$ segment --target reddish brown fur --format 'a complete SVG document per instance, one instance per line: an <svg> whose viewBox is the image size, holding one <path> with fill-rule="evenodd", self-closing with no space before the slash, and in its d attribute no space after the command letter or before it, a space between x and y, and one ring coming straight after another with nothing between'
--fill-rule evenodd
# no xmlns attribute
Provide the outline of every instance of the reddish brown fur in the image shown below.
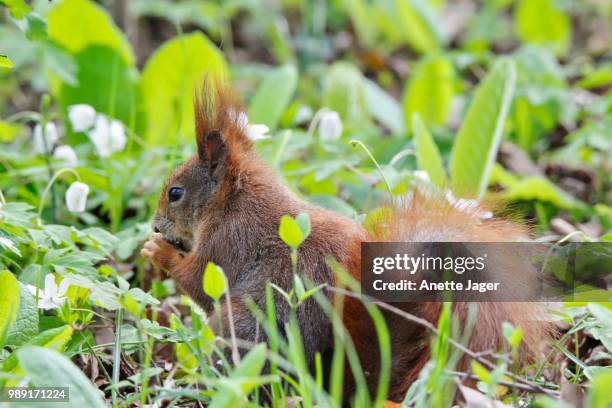
<svg viewBox="0 0 612 408"><path fill-rule="evenodd" d="M270 281L288 290L292 284L289 249L278 237L279 219L284 214L295 216L302 212L309 213L313 232L300 248L298 271L314 283L334 284L333 274L324 259L334 257L356 278L360 277L360 243L365 240L378 241L509 241L525 235L525 229L502 220L481 221L474 213L458 210L442 199L416 193L411 201L391 207L369 233L355 221L304 202L283 186L275 173L256 154L250 141L236 119L241 109L235 98L224 87L218 87L202 99L196 99L196 134L199 156L192 158L171 176L161 196L153 227L159 231L145 246L142 253L175 278L179 286L207 310L211 311L211 303L202 290L202 273L207 262L211 261L224 268L235 307L233 316L238 337L255 341L255 321L242 304L245 297L251 297L263 310L265 303L265 287ZM386 315L391 332L393 357L391 399L400 399L429 357L429 337L424 328L392 315ZM502 346L501 322L506 320L523 328L527 346L536 346L545 328L539 321L530 319L541 317L541 309L530 304L489 304L480 304L478 322L469 345L475 352ZM347 298L345 306L345 323L357 347L371 384L374 388L378 379L377 342L374 330L361 303ZM326 352L331 346L331 332L326 318L314 301L308 301L298 311L306 353L311 361L316 351ZM439 303L405 303L402 308L435 324L440 312ZM185 187L188 200L180 208L168 201L168 191L174 184ZM288 315L288 306L277 296L277 315L281 328ZM184 242L191 250L185 254L169 243L169 239ZM460 317L466 314L466 304L456 304L454 310ZM221 134L221 146L214 135Z"/></svg>

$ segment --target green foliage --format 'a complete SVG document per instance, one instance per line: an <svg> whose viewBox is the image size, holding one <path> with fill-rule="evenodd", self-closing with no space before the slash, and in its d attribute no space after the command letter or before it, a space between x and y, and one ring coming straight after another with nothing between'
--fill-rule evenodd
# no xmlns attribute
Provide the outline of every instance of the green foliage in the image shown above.
<svg viewBox="0 0 612 408"><path fill-rule="evenodd" d="M304 241L310 233L310 220L307 214L301 212L295 219L288 215L283 215L280 220L279 233L280 238L292 249L297 249Z"/></svg>
<svg viewBox="0 0 612 408"><path fill-rule="evenodd" d="M19 284L13 275L8 271L0 272L0 345L4 346L7 337L11 327L15 322L19 308L20 303L19 292Z"/></svg>
<svg viewBox="0 0 612 408"><path fill-rule="evenodd" d="M194 135L193 123L194 119L194 114L192 102L195 90L201 89L201 85L206 78L223 80L228 77L226 63L223 56L216 47L202 33L195 33L174 38L165 43L152 55L143 69L141 85L142 91L143 109L148 120L145 138L149 144L156 145L169 142L192 142Z"/></svg>
<svg viewBox="0 0 612 408"><path fill-rule="evenodd" d="M442 188L446 186L447 182L446 173L443 162L438 149L431 135L425 125L420 118L419 113L414 113L412 117L412 130L416 149L417 161L419 168L427 172L432 183L438 187Z"/></svg>
<svg viewBox="0 0 612 408"><path fill-rule="evenodd" d="M569 16L557 5L561 2L554 0L521 0L516 7L515 14L515 20L516 30L521 40L530 43L538 44L550 47L557 55L563 55L567 52L571 39L571 28Z"/></svg>
<svg viewBox="0 0 612 408"><path fill-rule="evenodd" d="M20 364L30 378L29 383L36 387L69 387L70 393L69 401L67 406L74 407L83 407L85 406L95 408L105 406L98 392L80 369L77 367L67 358L58 352L40 347L34 346L28 346L16 351Z"/></svg>
<svg viewBox="0 0 612 408"><path fill-rule="evenodd" d="M516 77L516 71L515 64L510 59L504 59L497 62L491 71L478 87L455 141L450 162L450 175L453 191L459 196L476 197L480 198L484 195L490 174L503 133L504 125L510 106L514 92Z"/></svg>
<svg viewBox="0 0 612 408"><path fill-rule="evenodd" d="M0 55L0 68L7 68L9 69L13 67L13 63L12 62L8 57L4 55Z"/></svg>
<svg viewBox="0 0 612 408"><path fill-rule="evenodd" d="M19 284L19 308L14 322L9 332L5 344L12 346L18 346L26 343L38 334L39 326L39 319L38 310L35 297L29 291L24 284Z"/></svg>
<svg viewBox="0 0 612 408"><path fill-rule="evenodd" d="M454 82L453 67L449 59L440 55L425 57L418 65L412 75L405 92L403 102L405 118L410 119L414 113L418 113L427 126L441 125L445 124L450 110L455 86Z"/></svg>
<svg viewBox="0 0 612 408"><path fill-rule="evenodd" d="M226 292L226 278L224 274L222 269L218 266L211 262L208 262L204 271L203 278L203 285L204 293L211 297L214 301L218 301L222 295Z"/></svg>
<svg viewBox="0 0 612 408"><path fill-rule="evenodd" d="M249 119L255 123L261 123L266 125L272 130L276 129L283 113L291 101L297 87L298 75L297 69L292 65L284 65L274 69L268 73L263 81L256 91L249 105Z"/></svg>
<svg viewBox="0 0 612 408"><path fill-rule="evenodd" d="M351 129L361 130L369 124L369 116L366 102L362 75L357 68L350 64L343 62L337 62L330 67L325 82L322 98L322 106L338 112L344 124Z"/></svg>

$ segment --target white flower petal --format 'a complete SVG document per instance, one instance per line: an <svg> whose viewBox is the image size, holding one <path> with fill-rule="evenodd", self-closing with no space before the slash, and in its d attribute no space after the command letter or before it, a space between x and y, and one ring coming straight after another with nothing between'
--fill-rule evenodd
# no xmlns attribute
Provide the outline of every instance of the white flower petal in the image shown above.
<svg viewBox="0 0 612 408"><path fill-rule="evenodd" d="M78 161L75 151L71 147L66 145L62 145L57 147L54 151L53 156L54 157L62 160L67 167L77 167Z"/></svg>
<svg viewBox="0 0 612 408"><path fill-rule="evenodd" d="M64 305L66 301L66 297L57 295L52 297L50 299L53 304L55 308L60 308Z"/></svg>
<svg viewBox="0 0 612 408"><path fill-rule="evenodd" d="M26 287L32 295L36 296L36 287L33 285L25 285ZM39 289L39 294L41 291L39 287Z"/></svg>
<svg viewBox="0 0 612 408"><path fill-rule="evenodd" d="M45 278L45 280L44 291L47 296L53 296L56 292L57 294L58 287L56 283L55 282L55 277L52 273L48 273Z"/></svg>
<svg viewBox="0 0 612 408"><path fill-rule="evenodd" d="M99 156L104 158L109 156L111 152L111 146L110 123L108 119L105 115L97 115L94 128L88 132L88 136L95 147L96 151Z"/></svg>
<svg viewBox="0 0 612 408"><path fill-rule="evenodd" d="M72 127L75 132L82 132L92 127L94 123L96 117L96 113L95 109L91 106L87 104L76 104L78 105L73 105L68 108L68 114Z"/></svg>
<svg viewBox="0 0 612 408"><path fill-rule="evenodd" d="M256 141L270 137L266 134L270 131L267 125L261 124L255 124L251 125L248 125L245 130L246 130L246 134L249 139Z"/></svg>
<svg viewBox="0 0 612 408"><path fill-rule="evenodd" d="M64 296L71 285L69 279L65 278L60 282L60 283L58 291L58 296Z"/></svg>
<svg viewBox="0 0 612 408"><path fill-rule="evenodd" d="M39 300L38 307L41 309L48 310L55 309L56 305L50 297L41 297Z"/></svg>
<svg viewBox="0 0 612 408"><path fill-rule="evenodd" d="M89 189L88 185L80 182L73 182L69 187L66 192L65 199L67 208L72 212L82 212L85 210Z"/></svg>
<svg viewBox="0 0 612 408"><path fill-rule="evenodd" d="M42 128L39 123L35 126L33 134L33 146L35 153L41 154L51 152L54 145L59 138L57 129L56 125L52 122L47 122L45 126L44 138L43 140L43 135Z"/></svg>
<svg viewBox="0 0 612 408"><path fill-rule="evenodd" d="M422 170L416 170L413 172L414 178L422 182L428 183L431 181L427 172Z"/></svg>
<svg viewBox="0 0 612 408"><path fill-rule="evenodd" d="M127 140L124 127L122 123L117 120L113 120L110 125L110 148L112 152L117 152L123 150L126 144Z"/></svg>
<svg viewBox="0 0 612 408"><path fill-rule="evenodd" d="M342 123L338 113L334 111L329 111L322 113L319 122L319 134L322 140L336 140L341 136L342 132Z"/></svg>

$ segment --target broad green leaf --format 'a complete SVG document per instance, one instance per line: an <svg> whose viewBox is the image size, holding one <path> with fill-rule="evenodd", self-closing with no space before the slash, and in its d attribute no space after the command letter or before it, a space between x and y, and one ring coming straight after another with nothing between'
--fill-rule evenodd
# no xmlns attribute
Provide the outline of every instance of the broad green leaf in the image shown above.
<svg viewBox="0 0 612 408"><path fill-rule="evenodd" d="M407 43L418 52L423 54L434 51L439 50L442 39L437 27L441 24L436 21L435 12L427 2L423 0L395 0L395 9L398 27L400 27Z"/></svg>
<svg viewBox="0 0 612 408"><path fill-rule="evenodd" d="M412 73L405 92L403 102L404 112L406 120L409 121L412 117L413 113L419 113L422 119L428 127L445 124L450 111L454 90L454 75L452 63L446 57L438 55L439 56L426 57L420 62L414 72Z"/></svg>
<svg viewBox="0 0 612 408"><path fill-rule="evenodd" d="M557 6L558 2L555 0L521 0L517 6L515 12L515 28L519 37L525 42L537 44L549 47L558 55L564 55L568 50L571 40L571 23L568 14Z"/></svg>
<svg viewBox="0 0 612 408"><path fill-rule="evenodd" d="M150 144L185 142L192 142L194 135L194 114L192 102L194 91L200 88L204 79L208 77L219 79L227 78L227 66L222 54L210 40L198 31L191 34L175 37L162 45L147 62L144 68L141 79L143 108L147 118L146 140Z"/></svg>
<svg viewBox="0 0 612 408"><path fill-rule="evenodd" d="M42 17L35 13L29 13L26 17L26 24L27 24L25 32L26 36L29 40L38 41L46 39L48 35L47 32L47 24Z"/></svg>
<svg viewBox="0 0 612 408"><path fill-rule="evenodd" d="M50 329L40 333L29 340L25 345L28 346L38 346L54 350L59 352L63 351L66 345L71 340L73 333L73 329L68 325L67 325L56 328ZM5 360L2 366L2 370L5 372L11 372L18 364L17 356L14 352Z"/></svg>
<svg viewBox="0 0 612 408"><path fill-rule="evenodd" d="M338 112L343 122L343 126L350 130L361 130L370 123L363 82L363 77L360 71L352 64L345 62L337 62L332 65L327 75L322 98L322 106Z"/></svg>
<svg viewBox="0 0 612 408"><path fill-rule="evenodd" d="M477 377L483 382L487 384L489 384L492 382L492 378L491 374L486 368L476 361L472 359L471 364L471 366L472 370Z"/></svg>
<svg viewBox="0 0 612 408"><path fill-rule="evenodd" d="M414 113L412 117L412 129L416 151L418 167L422 170L426 171L432 183L440 188L444 188L447 183L446 173L443 162L438 149L431 135L426 127L423 123L418 113Z"/></svg>
<svg viewBox="0 0 612 408"><path fill-rule="evenodd" d="M516 70L514 61L504 58L496 63L477 89L455 141L451 154L450 169L451 185L456 196L481 198L485 193L488 181L502 137L505 122L514 92L516 79Z"/></svg>
<svg viewBox="0 0 612 408"><path fill-rule="evenodd" d="M12 62L8 57L4 55L0 55L0 68L9 68L9 69L13 67L13 63Z"/></svg>
<svg viewBox="0 0 612 408"><path fill-rule="evenodd" d="M211 262L208 262L204 272L203 279L203 289L205 293L216 301L218 301L223 294L225 293L226 289L226 279L222 269L218 266Z"/></svg>
<svg viewBox="0 0 612 408"><path fill-rule="evenodd" d="M296 217L296 221L299 226L303 236L303 240L304 240L310 235L311 229L311 225L309 215L306 213L301 213Z"/></svg>
<svg viewBox="0 0 612 408"><path fill-rule="evenodd" d="M581 203L570 195L559 188L547 179L536 176L532 176L521 180L507 188L503 195L504 199L511 201L538 201L550 203L557 207L569 210L581 207Z"/></svg>
<svg viewBox="0 0 612 408"><path fill-rule="evenodd" d="M16 19L21 19L27 15L31 10L30 6L23 0L0 0L0 4L7 6L12 16Z"/></svg>
<svg viewBox="0 0 612 408"><path fill-rule="evenodd" d="M522 329L519 327L515 327L511 324L507 322L503 322L502 327L502 332L505 338L508 342L512 348L516 349L519 345L522 339L523 333Z"/></svg>
<svg viewBox="0 0 612 408"><path fill-rule="evenodd" d="M364 77L363 82L366 100L368 108L372 116L378 121L384 125L395 134L399 135L405 133L405 124L402 109L397 101L375 82Z"/></svg>
<svg viewBox="0 0 612 408"><path fill-rule="evenodd" d="M70 400L63 406L79 408L87 407L96 408L104 408L105 406L99 392L87 378L83 372L71 362L68 358L53 350L35 346L22 347L17 352L17 356L20 364L28 376L30 384L37 387L68 387L70 391Z"/></svg>
<svg viewBox="0 0 612 408"><path fill-rule="evenodd" d="M19 283L10 271L0 272L0 346L4 346L8 334L11 327L15 322L19 308L20 300Z"/></svg>
<svg viewBox="0 0 612 408"><path fill-rule="evenodd" d="M119 54L124 64L133 65L135 60L131 46L121 31L113 22L111 18L105 10L94 2L89 0L64 0L53 8L47 16L49 38L70 52L76 54L91 46L95 45L108 47Z"/></svg>
<svg viewBox="0 0 612 408"><path fill-rule="evenodd" d="M609 386L612 384L612 369L601 367L603 369L592 376L594 377L588 393L588 406L592 408L607 408L612 400L612 387Z"/></svg>
<svg viewBox="0 0 612 408"><path fill-rule="evenodd" d="M13 141L18 134L22 131L23 127L21 124L8 122L0 120L0 143L8 143Z"/></svg>
<svg viewBox="0 0 612 408"><path fill-rule="evenodd" d="M73 58L77 68L76 82L74 84L66 83L61 83L59 98L62 105L65 109L72 105L80 103L86 103L92 106L98 111L120 120L128 126L136 118L139 96L137 76L136 70L125 63L114 50L106 46L92 45L76 53Z"/></svg>
<svg viewBox="0 0 612 408"><path fill-rule="evenodd" d="M16 319L9 331L8 337L6 340L6 345L18 346L27 342L38 334L39 324L39 316L35 298L25 285L21 284L19 286L20 295L19 310L17 314Z"/></svg>
<svg viewBox="0 0 612 408"><path fill-rule="evenodd" d="M279 231L279 236L290 248L297 249L306 237L304 235L300 226L296 220L292 217L288 215L283 215L280 220Z"/></svg>
<svg viewBox="0 0 612 408"><path fill-rule="evenodd" d="M266 77L256 91L249 105L249 119L252 123L259 124L266 124L273 132L277 127L281 116L291 101L296 89L298 80L298 72L294 65L287 64L274 69Z"/></svg>

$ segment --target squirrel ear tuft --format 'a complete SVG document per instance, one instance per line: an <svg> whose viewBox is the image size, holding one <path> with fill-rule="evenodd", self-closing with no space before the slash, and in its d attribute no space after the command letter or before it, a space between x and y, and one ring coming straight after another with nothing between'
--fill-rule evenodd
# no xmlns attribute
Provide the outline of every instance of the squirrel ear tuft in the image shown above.
<svg viewBox="0 0 612 408"><path fill-rule="evenodd" d="M219 166L219 165L224 163L228 155L228 148L219 131L214 130L209 132L202 138L197 138L198 148L198 153L200 160L207 164L212 171L215 171Z"/></svg>

